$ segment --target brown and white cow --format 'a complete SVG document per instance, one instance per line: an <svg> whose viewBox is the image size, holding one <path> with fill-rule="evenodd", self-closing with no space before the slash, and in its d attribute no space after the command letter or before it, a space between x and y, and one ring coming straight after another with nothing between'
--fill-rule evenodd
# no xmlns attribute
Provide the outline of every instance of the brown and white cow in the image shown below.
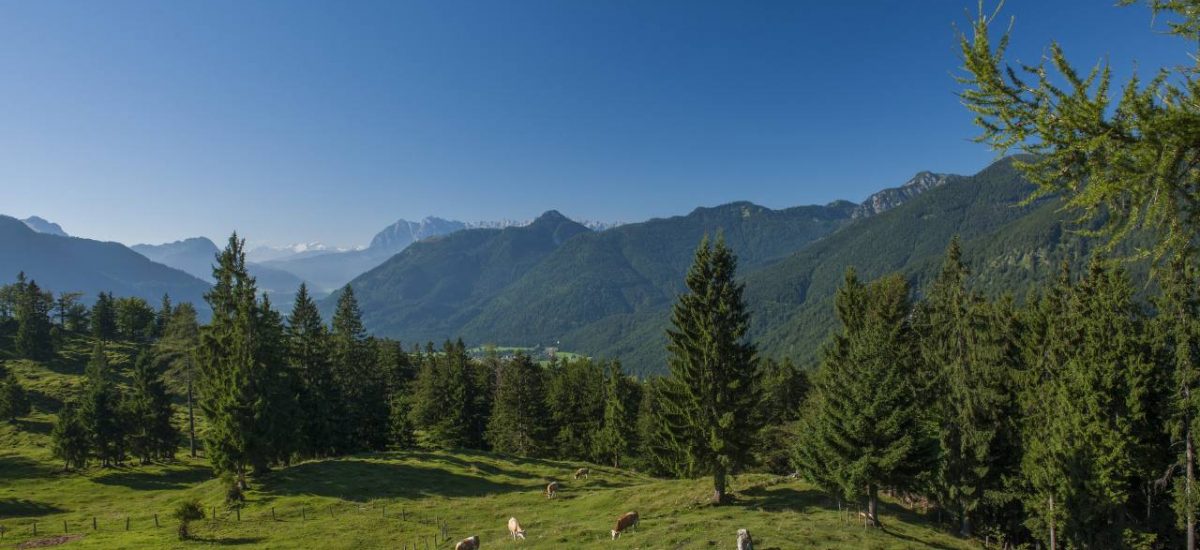
<svg viewBox="0 0 1200 550"><path fill-rule="evenodd" d="M555 498L559 489L559 483L556 481L552 481L546 486L545 493L548 498Z"/></svg>
<svg viewBox="0 0 1200 550"><path fill-rule="evenodd" d="M611 530L612 539L615 540L626 530L631 528L636 529L639 522L639 517L637 511L632 511L624 514L618 519L615 528Z"/></svg>
<svg viewBox="0 0 1200 550"><path fill-rule="evenodd" d="M508 521L508 528L513 541L519 538L523 540L526 538L526 532L515 517L511 517Z"/></svg>
<svg viewBox="0 0 1200 550"><path fill-rule="evenodd" d="M584 468L580 468L576 471L573 478L577 480L581 478L587 479L590 473L590 469L585 467Z"/></svg>
<svg viewBox="0 0 1200 550"><path fill-rule="evenodd" d="M480 546L480 542L478 536L471 536L457 543L454 550L479 550Z"/></svg>

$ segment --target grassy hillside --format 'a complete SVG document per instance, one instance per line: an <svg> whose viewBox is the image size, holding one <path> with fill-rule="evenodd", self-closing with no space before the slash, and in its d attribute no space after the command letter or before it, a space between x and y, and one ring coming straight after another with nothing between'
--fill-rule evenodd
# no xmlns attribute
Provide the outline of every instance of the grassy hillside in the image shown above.
<svg viewBox="0 0 1200 550"><path fill-rule="evenodd" d="M749 528L762 548L973 548L973 542L956 539L921 515L889 502L884 511L885 530L864 529L813 488L801 482L764 475L740 475L734 482L736 505L715 508L706 504L711 489L707 480L660 480L592 464L593 477L575 482L569 474L581 464L463 452L389 452L296 464L252 480L247 502L239 514L222 506L223 490L203 459L185 457L172 464L89 469L81 473L64 473L50 455L48 433L58 404L78 389L81 355L88 343L81 338L59 361L47 365L1 358L34 394L35 412L28 418L0 425L0 545L68 540L70 548L179 548L220 545L254 548L409 548L436 539L436 548L452 548L450 541L477 534L486 547L570 548L692 548L731 547L737 528ZM185 499L200 499L210 516L194 525L195 541L179 542L169 512ZM611 543L607 530L618 515L632 509L643 515L640 530ZM511 515L519 518L528 532L528 541L509 542L505 523ZM540 491L551 478L564 482L559 498L548 501ZM130 349L117 346L111 351L114 364L126 369ZM444 522L447 538L441 538L437 524Z"/></svg>

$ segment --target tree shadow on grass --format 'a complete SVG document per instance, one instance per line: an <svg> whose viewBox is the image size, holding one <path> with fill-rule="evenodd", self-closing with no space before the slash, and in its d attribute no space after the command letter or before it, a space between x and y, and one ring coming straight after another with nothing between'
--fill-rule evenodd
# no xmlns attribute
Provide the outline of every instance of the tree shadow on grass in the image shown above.
<svg viewBox="0 0 1200 550"><path fill-rule="evenodd" d="M21 431L43 435L48 435L52 430L52 423L47 421L42 421L22 419L19 419L11 422Z"/></svg>
<svg viewBox="0 0 1200 550"><path fill-rule="evenodd" d="M151 472L128 469L93 478L94 482L106 485L116 485L138 490L169 490L186 488L213 478L211 470L199 466L182 469L175 469L164 471Z"/></svg>
<svg viewBox="0 0 1200 550"><path fill-rule="evenodd" d="M224 546L231 545L239 545L256 544L264 542L267 538L263 537L239 537L217 538L207 538L194 536L189 540L212 545Z"/></svg>
<svg viewBox="0 0 1200 550"><path fill-rule="evenodd" d="M0 499L0 518L38 517L53 514L65 512L66 510L56 506L40 502L31 501L26 499L8 498Z"/></svg>
<svg viewBox="0 0 1200 550"><path fill-rule="evenodd" d="M61 470L54 468L43 462L37 461L24 456L13 454L0 455L0 481L27 479L52 476Z"/></svg>
<svg viewBox="0 0 1200 550"><path fill-rule="evenodd" d="M817 490L810 489L800 490L789 487L777 487L756 487L741 491L736 495L740 497L735 504L747 507L758 508L767 511L786 511L809 512L816 510L835 510L836 506L832 503L827 495Z"/></svg>
<svg viewBox="0 0 1200 550"><path fill-rule="evenodd" d="M63 407L63 401L56 397L35 389L28 390L29 401L34 408L38 410L57 413ZM47 427L46 434L49 430L49 423L46 423Z"/></svg>
<svg viewBox="0 0 1200 550"><path fill-rule="evenodd" d="M411 458L430 463L443 463L488 476L504 476L519 479L542 479L542 476L533 475L518 470L502 468L485 462L460 458L456 456L438 453L413 451L392 455L398 458ZM476 454L481 459L495 460L503 458L485 454ZM470 455L468 451L455 451L462 453Z"/></svg>
<svg viewBox="0 0 1200 550"><path fill-rule="evenodd" d="M437 467L421 467L409 464L368 461L356 459L341 459L305 463L265 476L261 482L264 491L288 495L314 495L339 498L350 501L363 502L383 498L418 498L426 496L470 497L529 490L527 486L497 482L478 477L458 474Z"/></svg>

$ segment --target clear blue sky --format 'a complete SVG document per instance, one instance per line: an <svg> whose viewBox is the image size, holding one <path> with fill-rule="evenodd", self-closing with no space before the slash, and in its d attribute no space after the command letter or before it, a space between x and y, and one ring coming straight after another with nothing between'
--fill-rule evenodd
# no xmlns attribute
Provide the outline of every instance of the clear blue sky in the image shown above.
<svg viewBox="0 0 1200 550"><path fill-rule="evenodd" d="M0 2L0 214L45 216L75 235L126 242L158 242L202 234L218 241L235 228L253 242L284 243L314 240L343 245L366 243L375 231L397 219L431 215L468 220L532 217L552 207L574 218L629 221L686 213L695 207L745 199L772 207L861 199L878 188L899 184L919 170L973 173L995 156L969 139L976 132L957 98L955 24L964 27L977 0L670 2L632 0L361 2L254 1L152 2ZM1188 63L1185 43L1153 33L1146 8L1115 8L1109 0L1008 0L1004 14L1016 17L1014 54L1035 61L1052 38L1062 41L1074 61L1091 64L1106 56L1124 75L1136 60L1144 67Z"/></svg>

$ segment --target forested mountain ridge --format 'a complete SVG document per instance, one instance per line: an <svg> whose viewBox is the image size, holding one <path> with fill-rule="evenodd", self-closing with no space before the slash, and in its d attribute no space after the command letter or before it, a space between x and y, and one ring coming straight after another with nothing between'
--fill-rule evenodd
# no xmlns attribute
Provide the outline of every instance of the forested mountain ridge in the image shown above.
<svg viewBox="0 0 1200 550"><path fill-rule="evenodd" d="M44 287L63 292L83 292L85 300L90 301L100 292L111 292L119 296L136 296L156 304L166 293L177 301L188 301L198 304L203 304L203 295L209 288L208 284L184 272L152 261L119 243L98 241L74 237L63 237L34 231L23 222L11 217L0 215L0 272L11 278L21 271Z"/></svg>
<svg viewBox="0 0 1200 550"><path fill-rule="evenodd" d="M363 320L368 329L379 335L395 334L409 340L443 340L457 335L465 322L473 317L486 302L571 238L592 231L555 211L548 211L527 226L498 229L468 229L414 243L382 264L350 281L363 310ZM337 293L321 303L323 312L333 311Z"/></svg>
<svg viewBox="0 0 1200 550"><path fill-rule="evenodd" d="M841 202L826 206L806 206L774 210L743 201L710 208L698 208L687 215L626 225L603 232L584 235L569 241L489 303L478 316L465 325L462 335L472 341L519 342L529 344L552 342L561 338L576 341L567 335L610 317L635 315L648 310L663 311L682 289L682 274L686 271L697 243L705 235L722 234L748 268L758 266L796 250L850 222L854 204Z"/></svg>

